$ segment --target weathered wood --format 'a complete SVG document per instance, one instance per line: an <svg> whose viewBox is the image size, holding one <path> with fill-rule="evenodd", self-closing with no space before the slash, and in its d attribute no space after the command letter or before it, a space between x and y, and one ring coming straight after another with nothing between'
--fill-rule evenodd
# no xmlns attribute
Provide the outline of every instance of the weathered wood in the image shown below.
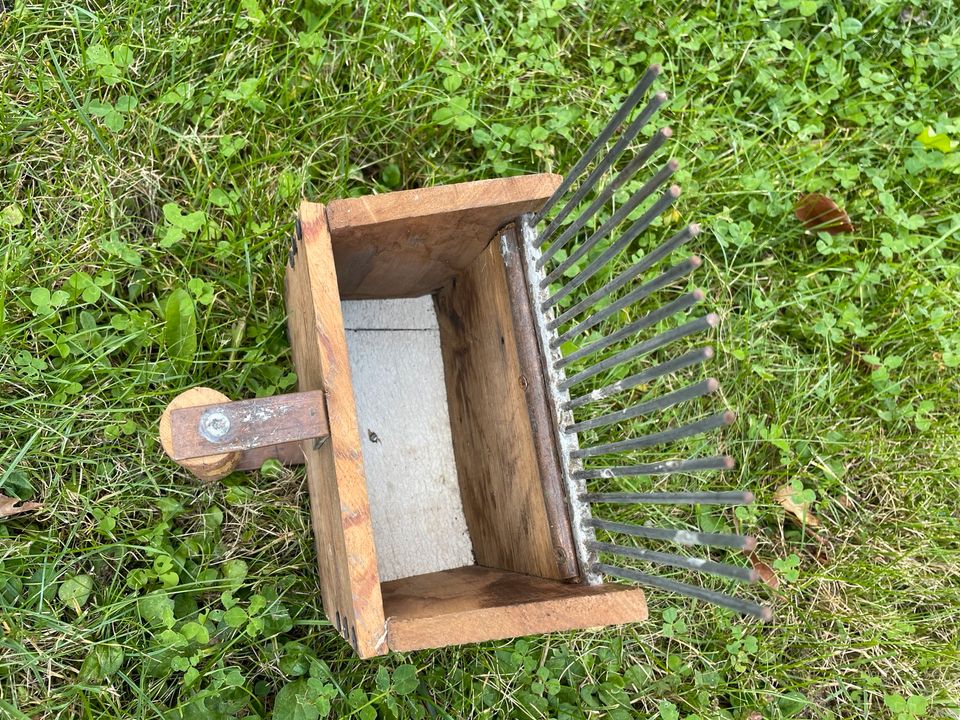
<svg viewBox="0 0 960 720"><path fill-rule="evenodd" d="M323 604L326 615L362 658L387 652L380 587L346 342L329 232L323 205L305 202L300 207L302 234L293 266L286 269L286 300L289 332L299 391L324 390L329 418L329 439L316 449L313 440L304 440L301 445L306 460L311 509L320 575Z"/></svg>
<svg viewBox="0 0 960 720"><path fill-rule="evenodd" d="M554 545L549 516L545 504L535 444L524 389L529 382L520 365L504 265L497 243L491 243L465 272L455 278L435 296L455 456L464 510L478 564L553 579L570 578L568 553Z"/></svg>
<svg viewBox="0 0 960 720"><path fill-rule="evenodd" d="M329 433L323 391L307 391L276 396L176 409L172 412L173 438L173 459L177 461L209 455L219 452L241 451L293 441L324 437ZM215 413L226 428L219 439L211 439L202 427L205 419L209 419Z"/></svg>
<svg viewBox="0 0 960 720"><path fill-rule="evenodd" d="M497 229L523 213L538 210L563 179L559 175L541 174L471 182L332 201L326 207L341 295L345 298L413 297L432 293L448 283L454 275L467 268L486 246Z"/></svg>
<svg viewBox="0 0 960 720"><path fill-rule="evenodd" d="M647 620L647 608L643 590L628 586L611 584L595 586L566 583L478 566L470 566L387 582L382 585L384 612L387 618L387 643L392 651L405 651L506 638L531 634L596 627Z"/></svg>
<svg viewBox="0 0 960 720"><path fill-rule="evenodd" d="M162 413L159 423L159 434L162 447L168 456L174 459L174 426L172 418L174 411L184 408L229 402L230 398L214 389L203 387L195 387L180 394L171 401ZM185 460L175 460L179 464L200 479L206 481L212 481L226 476L236 468L241 458L241 454L237 452L228 452L216 451L208 455Z"/></svg>
<svg viewBox="0 0 960 720"><path fill-rule="evenodd" d="M518 244L518 237L514 226L507 226L499 235L497 244L503 258L513 320L516 333L519 364L526 381L523 385L540 474L541 486L553 542L561 568L568 578L580 577L561 465L552 409L549 403L543 359L537 340L537 332Z"/></svg>
<svg viewBox="0 0 960 720"><path fill-rule="evenodd" d="M283 466L302 465L306 461L299 440L275 445L250 449L243 452L235 470L259 470L265 461L269 459L277 459Z"/></svg>

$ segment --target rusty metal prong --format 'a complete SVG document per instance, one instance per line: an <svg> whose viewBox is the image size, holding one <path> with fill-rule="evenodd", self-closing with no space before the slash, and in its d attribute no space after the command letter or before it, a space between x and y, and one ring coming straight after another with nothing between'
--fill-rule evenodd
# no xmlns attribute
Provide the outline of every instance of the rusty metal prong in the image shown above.
<svg viewBox="0 0 960 720"><path fill-rule="evenodd" d="M562 277L564 273L609 235L611 231L622 223L627 217L633 211L671 177L678 167L678 162L671 159L640 188L630 196L626 202L615 211L611 215L598 229L540 281L540 287L544 289ZM679 197L680 187L674 184L658 198L656 202L628 230L623 237L635 238L657 217ZM611 246L619 246L624 242L622 238Z"/></svg>
<svg viewBox="0 0 960 720"><path fill-rule="evenodd" d="M560 407L564 410L573 410L588 404L602 400L663 376L671 374L688 367L705 361L713 357L714 353L713 348L707 346L688 351L680 356L673 358L619 381L564 402Z"/></svg>
<svg viewBox="0 0 960 720"><path fill-rule="evenodd" d="M620 534L674 543L685 546L697 546L727 548L750 552L756 548L756 541L755 537L732 534L701 532L616 522L595 518L588 518L583 521L584 525L613 534Z"/></svg>
<svg viewBox="0 0 960 720"><path fill-rule="evenodd" d="M602 563L597 563L592 566L594 572L622 579L704 601L729 609L744 615L754 616L766 622L771 620L773 616L771 608L750 601L737 598L727 594L665 578L657 577L628 568L617 567Z"/></svg>
<svg viewBox="0 0 960 720"><path fill-rule="evenodd" d="M578 480L585 480L608 479L618 477L629 477L710 471L716 470L727 471L735 468L735 462L731 456L709 456L711 457L692 458L681 460L672 460L641 464L621 466L605 466L575 471L574 478Z"/></svg>
<svg viewBox="0 0 960 720"><path fill-rule="evenodd" d="M699 289L679 297L672 301L650 312L618 330L591 343L577 350L566 356L559 358L555 364L557 368L565 367L636 334L642 330L686 310L702 301L706 295Z"/></svg>
<svg viewBox="0 0 960 720"><path fill-rule="evenodd" d="M654 292L667 286L690 273L702 265L702 260L697 256L692 256L682 262L670 268L655 278L633 290L629 293L601 310L589 316L572 328L552 340L551 347L559 347L567 341L599 324L623 309L644 299Z"/></svg>
<svg viewBox="0 0 960 720"><path fill-rule="evenodd" d="M672 128L664 127L656 132L653 136L614 179L610 181L590 204L560 235L544 252L537 262L537 268L541 267L554 255L568 243L613 195L621 187L627 182L672 135ZM590 186L585 184L536 240L538 246L547 241L568 213L567 207L572 202L574 206L582 200Z"/></svg>
<svg viewBox="0 0 960 720"><path fill-rule="evenodd" d="M700 233L700 228L699 224L690 224L649 253L617 277L583 299L557 317L547 322L548 329L555 330L589 307L591 307L599 300L610 295L625 286L636 277L670 254L674 250Z"/></svg>
<svg viewBox="0 0 960 720"><path fill-rule="evenodd" d="M649 66L637 85L627 97L621 106L570 171L565 176L561 184L555 191L536 215L534 220L535 224L539 223L550 211L560 198L565 195L576 180L611 138L627 117L645 95L661 71L661 67L655 64Z"/></svg>
<svg viewBox="0 0 960 720"><path fill-rule="evenodd" d="M706 380L657 397L649 401L637 404L622 410L566 426L563 430L568 433L576 433L625 421L656 411L669 408L680 403L685 402L713 393L720 387L716 379L710 378Z"/></svg>
<svg viewBox="0 0 960 720"><path fill-rule="evenodd" d="M664 346L678 339L714 328L719 324L719 317L712 313L702 317L688 322L678 327L672 328L654 337L644 341L593 365L580 372L560 382L561 389L568 389L599 373Z"/></svg>
<svg viewBox="0 0 960 720"><path fill-rule="evenodd" d="M680 555L609 543L593 541L587 541L587 547L594 552L601 552L663 565L682 568L698 572L702 572L746 582L754 582L759 578L759 574L754 569L712 561L707 559L686 557Z"/></svg>
<svg viewBox="0 0 960 720"><path fill-rule="evenodd" d="M724 411L685 425L670 428L666 430L620 441L598 445L582 447L571 452L571 456L575 458L583 458L632 451L638 449L650 447L702 434L718 428L730 425L736 420L736 414L730 411Z"/></svg>
<svg viewBox="0 0 960 720"><path fill-rule="evenodd" d="M750 505L754 500L754 493L747 491L695 491L691 492L655 492L643 493L629 492L587 493L581 494L580 499L585 502L596 503L627 504L674 504L678 505L697 504L731 506Z"/></svg>

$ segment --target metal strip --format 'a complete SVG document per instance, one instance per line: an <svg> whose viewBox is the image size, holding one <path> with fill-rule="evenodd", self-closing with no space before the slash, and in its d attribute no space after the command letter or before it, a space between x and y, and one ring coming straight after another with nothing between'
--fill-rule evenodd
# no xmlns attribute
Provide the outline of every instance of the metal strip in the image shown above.
<svg viewBox="0 0 960 720"><path fill-rule="evenodd" d="M670 542L685 546L723 547L750 552L756 548L756 539L751 536L745 536L721 533L710 533L631 524L593 518L586 521L593 528L607 532Z"/></svg>
<svg viewBox="0 0 960 720"><path fill-rule="evenodd" d="M702 572L746 582L755 582L759 577L758 571L752 569L713 561L707 559L687 557L671 553L667 553L611 543L593 542L589 545L596 553L607 553L657 564L665 565L687 569L696 572Z"/></svg>
<svg viewBox="0 0 960 720"><path fill-rule="evenodd" d="M581 499L591 503L636 504L696 504L719 505L750 505L754 500L753 492L746 491L704 491L702 492L662 492L640 493L623 492L617 493L586 493Z"/></svg>
<svg viewBox="0 0 960 720"><path fill-rule="evenodd" d="M732 610L739 613L756 617L766 622L771 620L773 616L772 610L766 606L761 606L753 602L736 598L727 594L680 582L650 575L628 568L623 568L599 563L593 568L596 572L623 579L712 603Z"/></svg>
<svg viewBox="0 0 960 720"><path fill-rule="evenodd" d="M561 184L534 217L533 225L539 223L555 204L569 189L577 178L595 157L602 147L606 144L633 109L643 97L661 71L661 66L656 64L649 66L637 85L627 97L622 105L575 165L567 174Z"/></svg>
<svg viewBox="0 0 960 720"><path fill-rule="evenodd" d="M556 329L567 322L587 308L595 304L597 300L605 297L619 290L640 274L668 255L675 249L700 233L700 226L696 224L690 224L646 255L616 278L574 305L558 316L548 324L548 329Z"/></svg>
<svg viewBox="0 0 960 720"><path fill-rule="evenodd" d="M603 387L572 399L566 405L564 409L575 409L591 403L599 401L655 379L703 362L712 358L715 353L711 347L707 346L689 351L678 357L667 360L655 366Z"/></svg>
<svg viewBox="0 0 960 720"><path fill-rule="evenodd" d="M576 473L582 469L582 464L572 456L579 448L577 435L562 432L561 428L573 422L572 411L562 409L569 400L569 394L560 386L564 379L564 372L555 366L561 354L549 346L555 332L547 330L546 322L549 318L545 313L534 310L533 315L538 339L543 357L550 402L554 415L554 428L560 450L560 460L569 501L572 530L582 576L586 584L596 585L602 582L600 575L592 570L597 556L588 549L587 543L595 540L595 533L583 522L590 517L589 505L580 499L586 492L586 484L577 478ZM539 308L543 300L540 284L543 274L537 267L539 249L536 245L535 218L531 213L518 218L521 240L520 246L532 308Z"/></svg>

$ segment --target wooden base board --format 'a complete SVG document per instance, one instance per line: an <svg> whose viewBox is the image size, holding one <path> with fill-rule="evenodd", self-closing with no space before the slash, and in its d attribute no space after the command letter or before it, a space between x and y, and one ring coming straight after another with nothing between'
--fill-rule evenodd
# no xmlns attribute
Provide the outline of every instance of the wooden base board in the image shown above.
<svg viewBox="0 0 960 720"><path fill-rule="evenodd" d="M387 626L387 644L392 651L406 651L501 639L526 635L615 625L647 620L647 608L643 591L638 588L612 584L593 586L565 583L522 574L476 566L470 566L382 583L381 589Z"/></svg>
<svg viewBox="0 0 960 720"><path fill-rule="evenodd" d="M343 301L342 306L360 433L361 445L380 579L386 581L474 564L473 550L462 507L453 448L438 325L431 297L407 299Z"/></svg>

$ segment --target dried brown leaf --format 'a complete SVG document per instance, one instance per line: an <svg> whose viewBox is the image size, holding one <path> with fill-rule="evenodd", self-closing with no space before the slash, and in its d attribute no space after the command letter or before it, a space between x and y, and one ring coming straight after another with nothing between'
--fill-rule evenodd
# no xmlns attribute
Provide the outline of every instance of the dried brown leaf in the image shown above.
<svg viewBox="0 0 960 720"><path fill-rule="evenodd" d="M8 517L14 515L37 509L41 507L39 503L27 501L22 501L17 498L8 497L4 495L0 495L0 518Z"/></svg>
<svg viewBox="0 0 960 720"><path fill-rule="evenodd" d="M779 579L772 567L759 559L755 553L752 552L748 554L748 558L752 567L758 574L761 580L772 589L777 590L780 585Z"/></svg>
<svg viewBox="0 0 960 720"><path fill-rule="evenodd" d="M809 503L799 503L794 500L795 491L789 484L781 487L774 493L774 498L787 512L793 516L803 524L815 528L820 527L821 524L818 518L811 513L809 509Z"/></svg>
<svg viewBox="0 0 960 720"><path fill-rule="evenodd" d="M796 217L808 230L819 231L824 231L834 235L844 232L852 232L854 228L847 213L831 199L825 195L818 193L811 193L800 198L795 210Z"/></svg>

